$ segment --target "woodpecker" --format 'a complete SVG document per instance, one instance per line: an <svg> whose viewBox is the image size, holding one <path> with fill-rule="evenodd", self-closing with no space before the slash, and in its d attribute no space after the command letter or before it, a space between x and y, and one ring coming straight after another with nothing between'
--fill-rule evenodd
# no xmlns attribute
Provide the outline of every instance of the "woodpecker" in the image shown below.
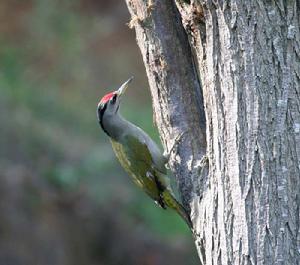
<svg viewBox="0 0 300 265"><path fill-rule="evenodd" d="M102 129L109 137L114 151L120 163L125 170L132 178L135 184L138 186L160 206L164 209L170 208L176 211L186 222L190 229L192 229L192 222L186 210L175 198L171 190L167 180L167 171L166 166L168 159L161 151L155 142L140 128L123 118L120 114L119 110L121 99L130 82L132 81L133 77L131 77L117 90L107 94L102 98L98 104L97 110L98 120Z"/></svg>

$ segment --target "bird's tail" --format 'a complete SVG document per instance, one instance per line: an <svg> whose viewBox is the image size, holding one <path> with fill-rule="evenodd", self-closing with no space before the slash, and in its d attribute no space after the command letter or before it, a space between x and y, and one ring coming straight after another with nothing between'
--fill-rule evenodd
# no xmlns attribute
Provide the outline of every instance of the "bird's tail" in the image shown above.
<svg viewBox="0 0 300 265"><path fill-rule="evenodd" d="M190 217L188 213L185 209L174 197L171 192L167 189L166 190L162 192L163 199L166 206L176 211L184 220L192 231L193 231L193 225L191 221Z"/></svg>

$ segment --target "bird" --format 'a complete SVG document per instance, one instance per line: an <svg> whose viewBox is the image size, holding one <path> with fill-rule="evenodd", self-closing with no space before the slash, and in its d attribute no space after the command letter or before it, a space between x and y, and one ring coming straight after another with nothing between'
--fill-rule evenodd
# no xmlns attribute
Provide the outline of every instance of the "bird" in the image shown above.
<svg viewBox="0 0 300 265"><path fill-rule="evenodd" d="M167 178L167 169L166 165L169 159L168 156L163 153L158 146L145 131L124 118L122 116L119 111L122 98L127 88L133 77L132 77L122 84L118 90L109 93L103 96L99 102L97 108L98 121L102 129L109 138L114 152L121 165L130 176L135 184L139 187L163 209L171 208L179 214L187 224L191 230L193 226L190 217L188 213L181 203L177 200L173 194Z"/></svg>

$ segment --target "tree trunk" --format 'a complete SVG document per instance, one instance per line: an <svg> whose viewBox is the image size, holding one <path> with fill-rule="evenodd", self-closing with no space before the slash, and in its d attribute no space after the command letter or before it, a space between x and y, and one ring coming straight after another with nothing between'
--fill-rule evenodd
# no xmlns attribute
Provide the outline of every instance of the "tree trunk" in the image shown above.
<svg viewBox="0 0 300 265"><path fill-rule="evenodd" d="M201 264L300 264L300 77L300 0L251 0L247 1L235 0L163 0L126 0L132 19L129 25L135 27L138 44L141 50L150 85L156 122L165 148L169 150L177 136L181 135L177 149L171 156L170 165L178 183L184 206L191 211L191 216L197 235L195 240ZM207 159L202 159L206 153Z"/></svg>

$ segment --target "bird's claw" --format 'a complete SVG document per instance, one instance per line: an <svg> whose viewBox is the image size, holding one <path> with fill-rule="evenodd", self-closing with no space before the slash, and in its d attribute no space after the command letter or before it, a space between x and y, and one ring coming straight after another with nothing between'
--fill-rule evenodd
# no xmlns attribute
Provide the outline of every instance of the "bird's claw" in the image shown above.
<svg viewBox="0 0 300 265"><path fill-rule="evenodd" d="M185 133L186 132L180 132L182 133L178 134L174 140L173 144L169 151L168 151L165 149L163 153L163 156L165 160L165 163L167 166L170 159L170 157L172 153L178 145L182 137ZM168 169L168 166L167 167Z"/></svg>

